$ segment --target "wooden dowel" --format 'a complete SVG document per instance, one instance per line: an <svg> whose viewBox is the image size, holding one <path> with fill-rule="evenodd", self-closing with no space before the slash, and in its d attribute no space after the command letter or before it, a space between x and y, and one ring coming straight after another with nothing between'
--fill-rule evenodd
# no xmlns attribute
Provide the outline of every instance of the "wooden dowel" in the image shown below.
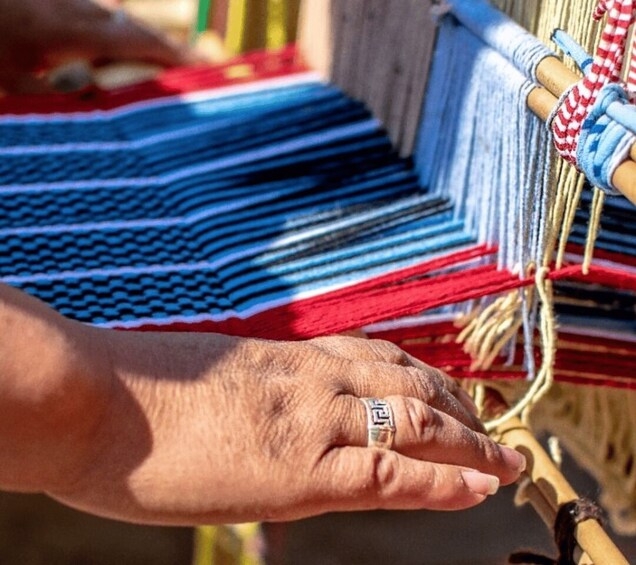
<svg viewBox="0 0 636 565"><path fill-rule="evenodd" d="M530 482L523 486L524 492L524 496L547 526L551 529L554 527L557 512L544 497L541 492L535 484ZM592 560L585 551L580 550L581 555L577 560L579 565L586 565L593 564Z"/></svg>
<svg viewBox="0 0 636 565"><path fill-rule="evenodd" d="M536 488L544 500L536 500L538 513L552 527L554 523L554 518L548 518L548 509L553 508L555 517L557 509L563 504L578 499L577 494L554 464L548 455L534 437L518 418L513 418L497 428L493 434L495 440L515 449L522 453L526 456L528 466L524 474ZM595 565L629 565L628 562L611 540L598 522L592 518L581 523L576 527L574 535L581 549L588 555ZM527 495L533 494L531 488Z"/></svg>
<svg viewBox="0 0 636 565"><path fill-rule="evenodd" d="M537 78L543 86L535 88L530 94L527 101L529 108L543 120L546 121L558 103L558 99L565 91L579 80L578 76L567 68L557 57L547 57L537 67ZM636 143L630 150L630 157L617 168L612 178L612 184L627 198L636 206Z"/></svg>
<svg viewBox="0 0 636 565"><path fill-rule="evenodd" d="M544 88L554 96L556 101L568 89L576 83L580 77L575 73L567 68L560 60L555 57L546 57L538 66L536 72L537 78ZM636 161L636 143L631 147L630 156L632 160ZM544 120L548 117L547 113Z"/></svg>
<svg viewBox="0 0 636 565"><path fill-rule="evenodd" d="M537 67L536 72L537 79L545 88L555 96L559 97L568 89L580 80L580 76L575 73L566 67L560 60L555 57L545 57Z"/></svg>

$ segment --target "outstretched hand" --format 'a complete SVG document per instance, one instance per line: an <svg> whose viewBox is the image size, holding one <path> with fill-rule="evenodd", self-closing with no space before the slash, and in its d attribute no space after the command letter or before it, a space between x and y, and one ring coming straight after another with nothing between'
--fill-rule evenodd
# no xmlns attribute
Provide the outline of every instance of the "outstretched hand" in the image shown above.
<svg viewBox="0 0 636 565"><path fill-rule="evenodd" d="M293 519L331 511L370 509L462 509L478 504L501 485L515 481L526 464L522 455L489 439L475 416L472 401L449 377L413 358L388 342L342 337L320 338L303 342L277 342L209 334L123 332L93 328L72 322L24 294L0 285L0 324L8 329L0 343L0 450L3 454L0 489L42 491L67 504L97 514L129 521L162 524L191 524ZM361 397L385 398L394 410L396 431L392 450L367 447L367 415Z"/></svg>
<svg viewBox="0 0 636 565"><path fill-rule="evenodd" d="M77 481L50 494L84 510L141 522L184 524L294 519L326 512L367 509L460 509L479 504L501 484L516 481L524 465L523 456L490 440L474 415L472 402L453 381L437 370L420 363L389 343L340 337L318 339L299 343L272 342L215 335L108 333L115 385L113 395L85 456L87 463ZM366 412L358 397L384 397L394 409L396 432L393 451L367 447Z"/></svg>
<svg viewBox="0 0 636 565"><path fill-rule="evenodd" d="M0 0L0 89L13 93L46 91L51 88L42 73L70 59L82 58L90 61L101 60L127 60L144 61L167 66L173 66L193 62L194 57L188 49L170 40L158 32L128 17L123 11L103 6L91 0Z"/></svg>

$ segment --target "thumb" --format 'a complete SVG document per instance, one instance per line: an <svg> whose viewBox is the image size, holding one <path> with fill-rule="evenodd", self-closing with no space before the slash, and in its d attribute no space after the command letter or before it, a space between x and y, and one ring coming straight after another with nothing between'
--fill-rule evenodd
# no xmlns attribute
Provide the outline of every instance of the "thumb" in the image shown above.
<svg viewBox="0 0 636 565"><path fill-rule="evenodd" d="M120 9L112 12L106 24L94 30L97 36L94 40L96 46L101 46L100 52L94 55L118 60L141 60L167 66L174 66L201 62L201 58L191 49L170 39L163 34L130 17L126 12Z"/></svg>

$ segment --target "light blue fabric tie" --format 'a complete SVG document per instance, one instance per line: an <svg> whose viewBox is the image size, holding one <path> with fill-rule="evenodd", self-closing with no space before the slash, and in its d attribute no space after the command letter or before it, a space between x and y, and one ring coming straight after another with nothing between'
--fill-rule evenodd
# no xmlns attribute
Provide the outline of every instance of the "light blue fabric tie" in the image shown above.
<svg viewBox="0 0 636 565"><path fill-rule="evenodd" d="M607 193L617 195L621 193L613 187L611 180L615 171L620 164L628 158L631 147L636 141L636 107L629 104L625 91L619 84L612 84L604 87L601 91L587 118L583 124L577 148L577 158L579 167L584 173L591 183Z"/></svg>

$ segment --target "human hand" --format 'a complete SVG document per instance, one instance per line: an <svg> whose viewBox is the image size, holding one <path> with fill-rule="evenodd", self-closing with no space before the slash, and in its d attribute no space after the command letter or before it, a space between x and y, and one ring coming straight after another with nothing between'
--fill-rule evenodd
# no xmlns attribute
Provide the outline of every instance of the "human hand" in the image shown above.
<svg viewBox="0 0 636 565"><path fill-rule="evenodd" d="M0 88L8 92L41 92L51 89L42 72L69 60L79 58L91 61L100 60L130 60L150 62L166 66L172 66L194 62L197 58L185 47L177 44L156 31L128 17L123 11L108 8L91 0L0 0Z"/></svg>
<svg viewBox="0 0 636 565"><path fill-rule="evenodd" d="M385 342L336 337L289 343L236 338L218 335L117 332L92 329L102 335L96 340L106 345L111 359L113 385L106 409L95 424L95 414L87 413L93 433L89 448L76 457L76 470L54 485L44 487L54 498L80 509L129 521L165 524L188 524L293 519L331 511L374 509L462 509L482 502L499 485L514 482L524 468L523 456L488 439L473 413L472 401L448 377ZM393 407L397 430L392 451L367 447L366 412L358 397L384 397ZM68 422L75 430L81 422Z"/></svg>

